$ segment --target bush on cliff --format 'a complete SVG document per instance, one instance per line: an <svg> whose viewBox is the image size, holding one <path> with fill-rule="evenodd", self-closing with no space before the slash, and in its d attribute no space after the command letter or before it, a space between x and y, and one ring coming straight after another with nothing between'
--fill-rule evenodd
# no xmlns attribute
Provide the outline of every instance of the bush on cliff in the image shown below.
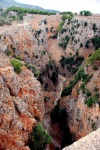
<svg viewBox="0 0 100 150"><path fill-rule="evenodd" d="M35 128L33 128L33 130L29 137L28 146L29 146L31 150L43 150L47 144L49 144L52 140L51 136L49 134L46 130L45 131L43 127L39 122Z"/></svg>
<svg viewBox="0 0 100 150"><path fill-rule="evenodd" d="M21 66L22 68L22 64L19 60L13 59L12 61L11 59L11 64L12 64L16 73L20 73L22 71Z"/></svg>
<svg viewBox="0 0 100 150"><path fill-rule="evenodd" d="M87 107L92 107L92 106L95 101L93 97L89 97L86 101L85 103L89 106Z"/></svg>
<svg viewBox="0 0 100 150"><path fill-rule="evenodd" d="M89 58L87 62L87 64L91 64L96 62L96 61L100 60L100 49L98 50L96 50Z"/></svg>
<svg viewBox="0 0 100 150"><path fill-rule="evenodd" d="M26 64L26 67L33 72L35 77L38 78L39 78L40 74L40 73L36 68L36 67L31 64Z"/></svg>
<svg viewBox="0 0 100 150"><path fill-rule="evenodd" d="M99 49L100 47L100 37L96 36L92 39L93 47L94 45L95 49Z"/></svg>

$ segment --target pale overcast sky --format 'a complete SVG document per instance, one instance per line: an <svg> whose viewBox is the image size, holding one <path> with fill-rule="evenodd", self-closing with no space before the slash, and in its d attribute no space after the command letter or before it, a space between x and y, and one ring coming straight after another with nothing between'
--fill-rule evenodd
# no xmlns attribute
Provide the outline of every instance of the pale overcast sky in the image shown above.
<svg viewBox="0 0 100 150"><path fill-rule="evenodd" d="M61 11L68 11L79 12L81 10L89 10L93 12L94 13L100 13L100 0L16 0L16 1L21 3L30 4L42 7L48 9L53 9Z"/></svg>

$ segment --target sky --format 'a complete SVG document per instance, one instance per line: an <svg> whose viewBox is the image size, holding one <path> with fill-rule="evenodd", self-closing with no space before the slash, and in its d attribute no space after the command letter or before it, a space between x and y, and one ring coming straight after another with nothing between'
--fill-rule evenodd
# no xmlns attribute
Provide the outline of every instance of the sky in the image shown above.
<svg viewBox="0 0 100 150"><path fill-rule="evenodd" d="M67 11L80 12L82 10L88 10L92 12L93 13L100 13L100 0L15 0L15 1L26 4L31 4L33 5L42 7L46 9L52 9L62 11Z"/></svg>

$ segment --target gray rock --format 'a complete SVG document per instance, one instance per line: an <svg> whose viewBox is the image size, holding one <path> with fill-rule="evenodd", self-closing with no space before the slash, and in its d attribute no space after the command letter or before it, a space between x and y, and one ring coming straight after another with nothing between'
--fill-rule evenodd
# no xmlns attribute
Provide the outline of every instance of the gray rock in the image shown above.
<svg viewBox="0 0 100 150"><path fill-rule="evenodd" d="M99 129L91 133L85 137L79 140L73 144L63 149L64 150L100 150L100 127Z"/></svg>

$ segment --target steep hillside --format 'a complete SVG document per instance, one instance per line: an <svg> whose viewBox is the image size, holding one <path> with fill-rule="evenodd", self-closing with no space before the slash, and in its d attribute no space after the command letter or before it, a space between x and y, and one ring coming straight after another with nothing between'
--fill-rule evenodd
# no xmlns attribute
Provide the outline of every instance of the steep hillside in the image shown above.
<svg viewBox="0 0 100 150"><path fill-rule="evenodd" d="M17 74L14 71L14 69L11 64L8 57L4 54L0 52L0 91L1 95L0 100L0 148L1 150L5 149L9 149L11 150L16 149L20 150L25 149L23 150L28 150L29 148L26 144L28 140L29 136L29 133L31 133L34 126L36 126L37 122L37 117L40 122L43 118L44 112L44 100L40 83L38 82L31 72L27 68L23 66L22 69L21 73Z"/></svg>
<svg viewBox="0 0 100 150"><path fill-rule="evenodd" d="M70 145L76 140L88 134L94 130L100 128L100 84L100 50L96 50L100 48L100 15L84 16L73 15L72 13L66 15L58 14L54 15L32 14L24 14L22 20L13 21L11 25L2 25L0 28L0 51L4 53L0 55L5 57L1 59L2 65L6 62L4 59L8 61L8 66L3 67L10 70L5 73L5 69L0 73L3 74L5 83L15 104L14 111L19 103L15 102L15 99L19 99L26 105L23 107L27 108L30 114L29 118L33 118L35 122L39 119L42 123L45 129L49 132L53 139L51 143L47 148L47 150L60 150L66 146ZM21 73L19 68L10 69L12 68L8 58L11 60L16 58L15 62L20 61L23 65ZM18 82L13 83L13 79L10 79L12 74L18 78ZM11 17L15 15L17 18L18 13L13 12L9 12L7 15ZM16 83L17 85L17 94L14 90ZM18 113L19 113L19 106L17 109ZM17 114L19 118L20 120L20 114ZM24 142L27 141L27 136ZM17 71L17 74L13 71ZM40 88L40 82L42 86ZM45 107L45 113L43 112ZM8 56L6 58L5 54ZM11 61L13 65L14 62ZM24 135L21 136L24 138ZM27 110L25 109L25 113ZM5 148L9 148L8 146Z"/></svg>
<svg viewBox="0 0 100 150"><path fill-rule="evenodd" d="M65 88L67 94L64 95L68 95L61 99L61 105L63 105L66 109L69 119L68 117L69 122L68 122L71 132L76 133L76 138L79 139L79 138L84 136L97 129L100 128L100 115L99 117L100 109L100 50L97 50L92 56L91 55L89 60L95 58L95 55L96 54L98 58L97 60L95 59L94 62L90 62L93 63L88 65L83 69L84 68L80 68L80 69L74 78L71 80L70 85L68 85L66 89ZM72 86L72 91L69 93L67 93L68 87L70 88L71 84ZM62 94L64 94L66 92L63 90ZM77 79L77 83L76 81Z"/></svg>
<svg viewBox="0 0 100 150"><path fill-rule="evenodd" d="M51 12L55 12L55 13L60 11L55 10L47 9L45 9L43 8L38 6L34 6L29 4L25 4L16 2L16 0L0 0L0 8L4 8L3 9L13 6L15 6L25 8L35 9L40 10Z"/></svg>

